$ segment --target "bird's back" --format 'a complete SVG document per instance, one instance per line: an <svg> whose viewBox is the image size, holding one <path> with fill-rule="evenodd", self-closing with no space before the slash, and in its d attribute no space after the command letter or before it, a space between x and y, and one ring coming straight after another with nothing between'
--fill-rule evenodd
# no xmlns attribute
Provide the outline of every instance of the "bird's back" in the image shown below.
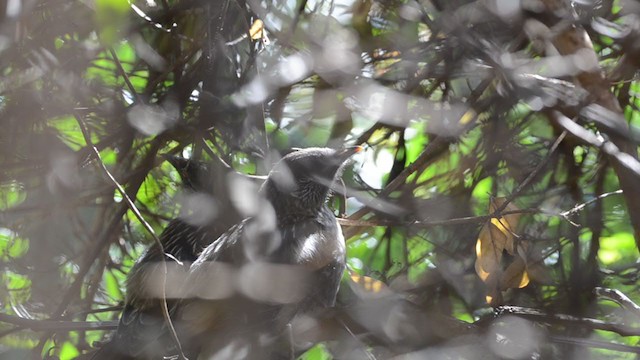
<svg viewBox="0 0 640 360"><path fill-rule="evenodd" d="M286 326L296 314L334 305L338 286L344 270L344 241L339 225L330 210L325 207L317 217L299 219L279 225L273 234L262 234L260 241L273 241L279 243L267 253L257 254L251 248L257 234L253 228L259 222L255 219L249 219L233 228L205 250L192 267L187 282L189 287L197 289L193 299L184 302L179 306L177 320L183 325L181 329L192 354L200 353L200 358L216 357L227 358L233 354L241 354L243 358L275 358L288 355L289 345L282 344ZM233 291L225 295L217 288L225 279L233 284ZM205 289L212 289L210 294ZM224 352L234 350L228 354Z"/></svg>

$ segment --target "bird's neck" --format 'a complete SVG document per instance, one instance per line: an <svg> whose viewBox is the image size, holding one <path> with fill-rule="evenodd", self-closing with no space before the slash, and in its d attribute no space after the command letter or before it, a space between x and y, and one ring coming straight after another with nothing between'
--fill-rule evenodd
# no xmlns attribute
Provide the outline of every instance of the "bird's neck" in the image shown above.
<svg viewBox="0 0 640 360"><path fill-rule="evenodd" d="M278 190L274 184L266 184L265 195L270 202L274 209L278 223L283 224L291 223L316 218L322 211L330 211L326 205L329 189L319 184L313 184L309 184L303 189L289 193L285 193Z"/></svg>

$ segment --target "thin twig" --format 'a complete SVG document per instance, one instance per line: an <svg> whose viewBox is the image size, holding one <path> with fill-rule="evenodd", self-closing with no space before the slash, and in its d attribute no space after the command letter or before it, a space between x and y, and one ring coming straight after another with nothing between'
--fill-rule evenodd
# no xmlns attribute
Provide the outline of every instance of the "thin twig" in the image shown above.
<svg viewBox="0 0 640 360"><path fill-rule="evenodd" d="M568 216L578 212L582 210L587 206L601 199L603 199L610 196L619 194L623 194L623 190L618 190L613 192L605 193L601 194L595 197L595 198L583 203L579 204L575 206L571 209L560 213L561 216Z"/></svg>
<svg viewBox="0 0 640 360"><path fill-rule="evenodd" d="M140 103L142 102L134 87L129 78L116 53L113 49L114 48L110 48L109 51L119 71L123 77L125 83L129 89L136 103Z"/></svg>
<svg viewBox="0 0 640 360"><path fill-rule="evenodd" d="M557 335L551 335L550 338L552 342L583 346L610 350L631 353L640 354L640 347L632 346L621 344L590 339L579 338L575 338Z"/></svg>
<svg viewBox="0 0 640 360"><path fill-rule="evenodd" d="M640 175L640 163L636 158L620 149L617 145L612 142L600 138L571 119L557 112L554 114L556 123L577 138L586 143L599 149L603 152L611 157L615 160L615 164L619 165L628 170L631 174L635 176L634 180L635 182Z"/></svg>
<svg viewBox="0 0 640 360"><path fill-rule="evenodd" d="M451 142L447 140L439 137L431 141L415 161L408 166L380 192L376 199L373 200L374 204L372 205L382 205L383 201L381 199L387 196L401 187L409 176L425 166L439 156L439 155ZM374 208L377 206L368 206L357 211L348 218L351 220L358 220L360 219L370 212L372 207ZM358 230L356 229L347 229L344 234L345 239L348 239L357 234Z"/></svg>
<svg viewBox="0 0 640 360"><path fill-rule="evenodd" d="M374 219L365 220L355 219L353 215L347 218L337 218L338 222L341 226L357 228L362 227L397 226L415 226L425 228L439 226L446 226L484 222L494 218L498 219L504 216L514 214L541 214L560 217L575 227L580 227L580 224L574 223L569 216L583 209L590 204L612 195L622 194L622 190L618 190L613 192L601 194L595 198L583 203L577 205L571 209L558 213L551 212L541 209L533 208L496 212L486 215L473 216L441 220L427 221L415 220L417 221L397 221Z"/></svg>
<svg viewBox="0 0 640 360"><path fill-rule="evenodd" d="M64 331L80 331L103 330L112 330L116 329L118 325L118 321L67 321L43 319L32 319L0 313L0 322L2 322L37 331L49 330Z"/></svg>
<svg viewBox="0 0 640 360"><path fill-rule="evenodd" d="M567 131L565 130L560 134L556 140L549 149L549 150L545 156L538 164L534 170L529 174L526 179L519 184L513 192L504 202L501 206L496 209L495 213L500 213L505 210L508 205L527 187L540 172L548 162L555 151L567 135Z"/></svg>
<svg viewBox="0 0 640 360"><path fill-rule="evenodd" d="M347 325L344 321L338 318L338 320L341 326L346 330L348 334L354 338L354 340L358 341L359 343L359 339ZM365 349L363 349L369 360L377 360L375 356L371 353Z"/></svg>
<svg viewBox="0 0 640 360"><path fill-rule="evenodd" d="M388 226L409 226L428 227L454 225L473 223L479 223L487 221L493 218L500 218L506 215L529 213L540 213L553 216L561 216L561 214L556 214L537 209L532 208L528 209L522 209L506 211L499 213L495 213L487 215L473 216L441 220L427 221L403 221L375 220L356 220L349 218L337 218L340 225L348 227L365 227Z"/></svg>
<svg viewBox="0 0 640 360"><path fill-rule="evenodd" d="M165 253L164 248L161 241L155 233L152 227L144 218L121 184L115 178L107 168L102 159L99 151L93 144L89 132L79 115L75 115L76 119L83 135L88 146L92 148L98 162L101 168L116 187L125 201L129 208L147 231L151 234L161 253L178 262L180 262L169 254ZM161 256L161 265L163 276L161 283L161 292L162 296L161 303L163 317L179 353L180 359L187 359L183 352L181 344L170 317L168 306L166 300L166 286L167 268L165 258Z"/></svg>
<svg viewBox="0 0 640 360"><path fill-rule="evenodd" d="M630 298L620 291L616 289L612 289L600 287L596 287L594 290L595 294L601 297L603 297L615 302L620 305L626 310L632 313L636 318L640 319L640 306L633 302Z"/></svg>
<svg viewBox="0 0 640 360"><path fill-rule="evenodd" d="M584 327L596 330L602 330L616 333L622 336L640 336L640 328L606 322L598 319L579 317L563 314L549 314L539 310L535 309L516 306L502 306L495 309L496 316L514 315L539 322L566 325L570 325Z"/></svg>

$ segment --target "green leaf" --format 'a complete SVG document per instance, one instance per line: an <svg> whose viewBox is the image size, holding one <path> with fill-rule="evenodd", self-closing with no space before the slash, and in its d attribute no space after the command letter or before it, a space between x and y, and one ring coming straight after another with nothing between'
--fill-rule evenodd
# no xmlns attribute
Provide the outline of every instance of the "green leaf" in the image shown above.
<svg viewBox="0 0 640 360"><path fill-rule="evenodd" d="M2 254L2 258L6 261L13 259L18 258L22 256L27 252L29 248L29 244L28 240L20 238L15 233L8 229L4 228L0 228L0 253Z"/></svg>
<svg viewBox="0 0 640 360"><path fill-rule="evenodd" d="M59 354L60 360L73 359L79 355L80 353L78 349L71 343L67 341L61 346L60 352Z"/></svg>
<svg viewBox="0 0 640 360"><path fill-rule="evenodd" d="M128 14L130 6L128 0L95 0L95 19L99 32L99 38L104 44L111 45L120 39L127 27L128 21Z"/></svg>
<svg viewBox="0 0 640 360"><path fill-rule="evenodd" d="M620 262L634 262L640 255L636 246L633 234L628 232L620 232L608 237L602 237L600 240L600 249L598 253L598 257L601 263L605 265L611 265Z"/></svg>
<svg viewBox="0 0 640 360"><path fill-rule="evenodd" d="M104 272L104 277L105 289L110 297L115 300L123 300L124 298L123 293L116 277L112 271Z"/></svg>
<svg viewBox="0 0 640 360"><path fill-rule="evenodd" d="M86 146L86 142L76 118L72 116L67 116L65 117L57 118L49 120L48 123L51 127L57 130L59 138L68 146L75 151L76 151ZM92 139L95 143L97 137Z"/></svg>
<svg viewBox="0 0 640 360"><path fill-rule="evenodd" d="M329 360L333 359L332 357L323 344L318 344L310 349L302 355L299 359L302 360Z"/></svg>
<svg viewBox="0 0 640 360"><path fill-rule="evenodd" d="M477 205L480 209L484 209L488 208L489 200L491 193L493 185L493 178L488 177L479 181L476 185L472 193L472 198L476 201Z"/></svg>
<svg viewBox="0 0 640 360"><path fill-rule="evenodd" d="M16 182L11 182L4 184L0 185L0 210L5 210L18 205L23 202L26 198L26 193L24 190L22 185Z"/></svg>

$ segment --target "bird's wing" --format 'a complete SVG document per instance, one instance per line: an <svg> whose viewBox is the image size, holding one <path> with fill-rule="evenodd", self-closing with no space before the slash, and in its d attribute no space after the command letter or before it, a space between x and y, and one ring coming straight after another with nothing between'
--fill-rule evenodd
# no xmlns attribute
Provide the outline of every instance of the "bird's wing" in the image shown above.
<svg viewBox="0 0 640 360"><path fill-rule="evenodd" d="M166 339L167 334L161 300L166 296L168 308L173 308L181 295L181 291L190 266L196 259L202 248L202 244L211 243L218 237L206 227L199 227L193 226L179 219L171 221L160 236L160 240L163 245L165 265L167 269L166 276L162 266L163 254L157 244L153 243L138 260L129 273L127 280L127 297L117 330L111 342L103 346L107 349L98 353L107 355L95 359L110 358L115 354L123 358L127 356L136 357L152 352L156 357L162 357L172 343L170 339ZM163 294L161 281L165 282L165 290Z"/></svg>
<svg viewBox="0 0 640 360"><path fill-rule="evenodd" d="M196 261L192 264L181 291L184 297L172 308L172 318L183 342L183 346L187 352L193 352L194 343L201 334L212 331L215 326L220 323L220 319L228 313L229 299L233 297L235 290L235 271L233 264L242 253L240 241L243 235L244 228L249 219L235 225L204 249Z"/></svg>

